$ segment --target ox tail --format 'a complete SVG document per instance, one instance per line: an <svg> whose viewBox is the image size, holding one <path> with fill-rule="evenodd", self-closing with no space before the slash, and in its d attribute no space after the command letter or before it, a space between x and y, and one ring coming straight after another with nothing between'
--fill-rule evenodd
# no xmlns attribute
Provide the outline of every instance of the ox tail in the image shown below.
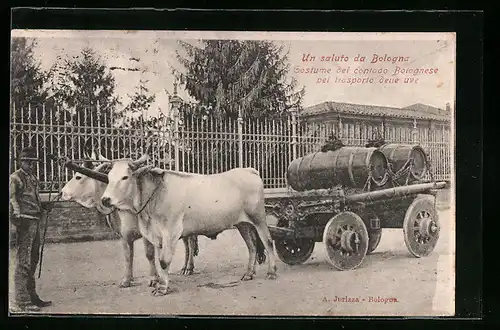
<svg viewBox="0 0 500 330"><path fill-rule="evenodd" d="M257 260L257 261L259 265L264 263L266 260L265 248L263 243L258 234L255 228L253 228L251 229L255 232L256 240Z"/></svg>

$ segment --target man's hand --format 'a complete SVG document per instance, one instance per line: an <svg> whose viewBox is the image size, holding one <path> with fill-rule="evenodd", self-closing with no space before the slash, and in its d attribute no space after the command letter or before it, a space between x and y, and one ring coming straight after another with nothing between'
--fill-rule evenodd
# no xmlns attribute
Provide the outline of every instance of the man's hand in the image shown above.
<svg viewBox="0 0 500 330"><path fill-rule="evenodd" d="M11 223L17 227L20 226L21 222L21 218L19 213L14 211L13 211L10 217L10 219Z"/></svg>

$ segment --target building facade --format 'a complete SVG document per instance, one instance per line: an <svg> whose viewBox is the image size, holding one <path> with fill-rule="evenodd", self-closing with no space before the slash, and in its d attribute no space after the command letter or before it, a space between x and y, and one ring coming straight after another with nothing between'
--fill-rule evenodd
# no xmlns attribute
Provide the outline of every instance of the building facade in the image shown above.
<svg viewBox="0 0 500 330"><path fill-rule="evenodd" d="M453 111L449 103L442 109L419 103L400 108L335 102L324 102L313 106L302 109L298 114L298 118L308 129L310 135L316 137L325 137L333 134L342 140L344 145L357 146L362 146L372 139L382 138L388 143L408 143L421 145L428 154L434 172L438 179L447 180L451 179L452 135L452 119ZM316 129L309 129L316 126Z"/></svg>

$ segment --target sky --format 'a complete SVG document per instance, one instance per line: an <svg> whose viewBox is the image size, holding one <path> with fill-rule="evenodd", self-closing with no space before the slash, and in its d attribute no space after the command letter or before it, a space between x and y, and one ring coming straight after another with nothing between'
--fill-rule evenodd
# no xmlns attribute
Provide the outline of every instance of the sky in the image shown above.
<svg viewBox="0 0 500 330"><path fill-rule="evenodd" d="M422 103L441 108L445 107L447 102L453 104L455 97L455 34L434 33L397 34L387 33L328 33L216 32L166 31L69 31L12 30L12 36L36 37L38 44L36 50L36 57L44 69L50 68L58 57L63 58L78 55L84 47L90 46L102 57L107 66L138 68L138 72L113 70L117 86L116 91L125 106L128 102L127 94L132 94L140 79L149 80L148 87L156 96L156 100L150 109L149 114L156 115L160 109L166 114L168 110L168 93L172 93L173 87L172 67L183 70L175 56L175 52L178 47L178 40L194 41L198 39L267 39L283 45L289 52L290 76L297 79L299 86L305 86L306 92L302 106L309 106L327 101L331 101L399 107L403 107L416 103ZM396 66L405 69L429 69L438 68L438 73L415 76L409 74L393 76ZM397 63L385 62L371 64L373 54L407 58L405 62ZM375 83L356 84L336 83L335 78L373 78ZM355 68L387 69L387 74L353 74ZM330 74L318 74L296 73L297 69L307 68L330 69ZM321 56L349 56L348 62L320 62ZM401 77L398 83L381 84L377 82L382 75L387 79ZM418 78L418 83L402 83L404 77ZM303 54L317 57L315 61L303 62ZM187 92L179 88L179 96L189 101ZM365 62L353 61L358 54L365 57ZM349 74L336 74L339 68L349 70ZM330 77L329 82L318 83L318 79ZM139 58L139 63L131 58Z"/></svg>

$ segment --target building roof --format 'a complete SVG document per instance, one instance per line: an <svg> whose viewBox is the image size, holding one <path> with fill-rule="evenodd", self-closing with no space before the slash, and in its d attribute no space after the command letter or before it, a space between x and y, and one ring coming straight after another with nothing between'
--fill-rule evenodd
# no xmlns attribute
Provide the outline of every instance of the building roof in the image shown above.
<svg viewBox="0 0 500 330"><path fill-rule="evenodd" d="M345 114L365 116L371 116L416 119L430 120L451 121L451 113L445 110L418 103L403 108L358 104L335 102L329 101L305 108L300 112L300 116L311 117L322 114L331 113Z"/></svg>

